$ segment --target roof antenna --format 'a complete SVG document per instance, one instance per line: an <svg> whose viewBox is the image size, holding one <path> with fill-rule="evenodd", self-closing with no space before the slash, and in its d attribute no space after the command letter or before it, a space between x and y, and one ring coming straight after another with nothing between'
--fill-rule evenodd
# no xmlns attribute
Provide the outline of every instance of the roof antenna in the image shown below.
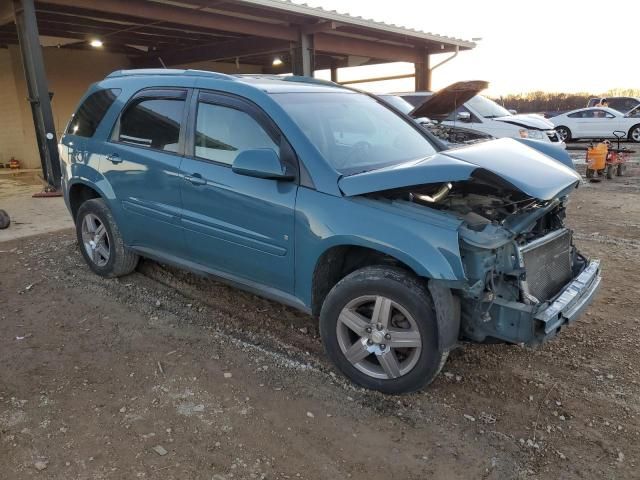
<svg viewBox="0 0 640 480"><path fill-rule="evenodd" d="M158 57L158 59L164 69L168 69L167 68L164 62L161 57Z"/></svg>

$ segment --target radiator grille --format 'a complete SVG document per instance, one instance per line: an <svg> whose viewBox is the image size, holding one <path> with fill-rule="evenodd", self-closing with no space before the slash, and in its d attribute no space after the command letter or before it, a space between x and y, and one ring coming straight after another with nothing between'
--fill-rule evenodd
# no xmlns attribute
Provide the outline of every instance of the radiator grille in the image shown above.
<svg viewBox="0 0 640 480"><path fill-rule="evenodd" d="M571 232L567 230L556 236L551 235L549 240L542 239L522 248L522 253L526 274L526 290L540 301L548 300L558 293L571 279L572 275L571 262Z"/></svg>

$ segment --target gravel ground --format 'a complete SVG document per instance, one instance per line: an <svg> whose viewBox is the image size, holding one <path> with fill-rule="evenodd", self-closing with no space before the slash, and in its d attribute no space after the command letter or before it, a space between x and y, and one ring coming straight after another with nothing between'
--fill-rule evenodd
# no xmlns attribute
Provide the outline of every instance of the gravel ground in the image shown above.
<svg viewBox="0 0 640 480"><path fill-rule="evenodd" d="M322 353L315 320L293 310L208 280L145 261L131 277L108 281L91 274L82 261L71 231L0 242L0 466L0 478L104 479L137 478L180 479L370 479L374 478L607 479L637 478L640 455L640 336L640 231L640 179L629 177L584 186L573 195L568 222L576 229L577 244L587 253L602 258L604 283L600 296L582 320L563 331L557 339L537 349L503 345L464 345L452 353L442 375L424 392L395 398L357 389L335 374Z"/></svg>

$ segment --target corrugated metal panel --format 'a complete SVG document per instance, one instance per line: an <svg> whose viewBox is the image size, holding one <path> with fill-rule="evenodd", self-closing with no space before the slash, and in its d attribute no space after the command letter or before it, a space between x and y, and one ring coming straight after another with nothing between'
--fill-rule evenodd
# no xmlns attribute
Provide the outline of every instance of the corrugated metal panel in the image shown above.
<svg viewBox="0 0 640 480"><path fill-rule="evenodd" d="M306 4L301 4L295 3L289 0L239 0L239 2L251 5L283 10L288 12L312 16L322 19L340 22L346 24L378 30L433 42L438 42L470 49L476 46L474 42L456 38L444 36L391 24L386 23L338 12L334 10L326 10L320 7L312 7Z"/></svg>

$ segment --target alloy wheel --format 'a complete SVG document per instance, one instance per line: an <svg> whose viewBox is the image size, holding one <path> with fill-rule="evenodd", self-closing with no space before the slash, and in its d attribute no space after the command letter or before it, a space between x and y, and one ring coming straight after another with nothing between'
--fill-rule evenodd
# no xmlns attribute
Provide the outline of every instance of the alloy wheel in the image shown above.
<svg viewBox="0 0 640 480"><path fill-rule="evenodd" d="M640 126L633 129L630 136L634 142L640 142Z"/></svg>
<svg viewBox="0 0 640 480"><path fill-rule="evenodd" d="M97 216L89 212L82 220L82 240L85 251L93 263L99 267L103 267L108 263L110 256L110 243L108 233L105 226Z"/></svg>
<svg viewBox="0 0 640 480"><path fill-rule="evenodd" d="M563 142L566 141L569 136L569 133L567 129L563 128L559 128L555 130L557 131L557 132Z"/></svg>
<svg viewBox="0 0 640 480"><path fill-rule="evenodd" d="M401 305L385 296L361 296L349 302L341 311L336 327L339 347L347 360L358 370L372 377L380 379L395 379L407 374L413 369L420 357L422 346L422 338L416 321Z"/></svg>

